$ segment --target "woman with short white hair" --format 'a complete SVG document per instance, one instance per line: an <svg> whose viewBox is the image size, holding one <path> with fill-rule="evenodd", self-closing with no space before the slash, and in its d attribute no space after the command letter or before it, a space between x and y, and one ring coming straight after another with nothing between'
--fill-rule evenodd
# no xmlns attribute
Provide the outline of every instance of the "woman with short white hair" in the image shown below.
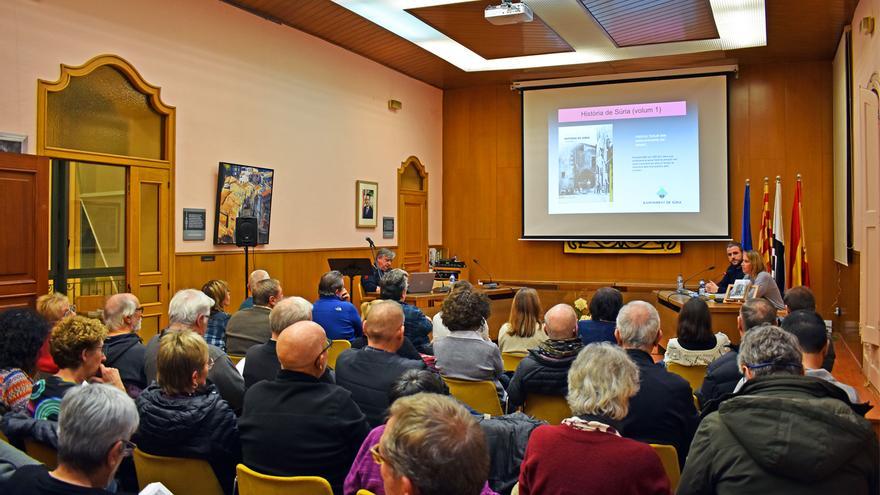
<svg viewBox="0 0 880 495"><path fill-rule="evenodd" d="M521 469L519 481L520 495L539 494L577 493L586 495L610 493L625 494L670 494L670 485L661 463L650 445L619 436L619 422L627 415L630 398L639 390L639 370L623 349L606 342L589 345L581 351L569 370L567 401L574 415L558 425L542 425L532 432Z"/></svg>

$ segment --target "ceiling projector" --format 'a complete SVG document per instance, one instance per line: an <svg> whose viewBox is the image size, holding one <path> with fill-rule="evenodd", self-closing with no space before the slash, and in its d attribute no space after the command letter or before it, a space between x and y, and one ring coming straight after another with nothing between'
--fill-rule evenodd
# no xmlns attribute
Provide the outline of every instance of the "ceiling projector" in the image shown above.
<svg viewBox="0 0 880 495"><path fill-rule="evenodd" d="M504 25L529 22L533 21L533 12L525 3L513 3L509 0L505 0L499 5L492 5L485 7L484 16L487 21L495 25Z"/></svg>

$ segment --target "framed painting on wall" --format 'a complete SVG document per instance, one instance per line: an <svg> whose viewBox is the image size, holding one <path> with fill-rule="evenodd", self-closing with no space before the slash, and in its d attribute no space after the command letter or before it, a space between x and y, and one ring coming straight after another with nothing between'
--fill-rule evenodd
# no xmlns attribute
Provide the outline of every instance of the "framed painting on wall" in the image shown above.
<svg viewBox="0 0 880 495"><path fill-rule="evenodd" d="M356 183L356 228L373 228L377 226L378 190L378 183L374 182L358 180Z"/></svg>
<svg viewBox="0 0 880 495"><path fill-rule="evenodd" d="M256 217L258 229L257 235L258 244L267 244L269 240L271 205L274 182L274 170L266 168L220 162L218 176L216 213L214 229L214 244L235 244L235 225L238 217Z"/></svg>

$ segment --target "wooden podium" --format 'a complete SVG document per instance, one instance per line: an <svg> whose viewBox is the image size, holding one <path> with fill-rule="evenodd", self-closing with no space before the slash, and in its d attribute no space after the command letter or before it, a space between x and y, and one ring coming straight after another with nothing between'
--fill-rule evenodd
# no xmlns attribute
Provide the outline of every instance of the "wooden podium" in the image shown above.
<svg viewBox="0 0 880 495"><path fill-rule="evenodd" d="M659 290L654 292L656 299L654 304L659 314L665 341L676 336L678 315L682 307L691 297L671 290ZM717 302L712 300L706 301L711 314L713 333L722 332L726 334L732 343L739 344L740 336L737 327L737 318L741 305L737 303L723 303L720 298Z"/></svg>

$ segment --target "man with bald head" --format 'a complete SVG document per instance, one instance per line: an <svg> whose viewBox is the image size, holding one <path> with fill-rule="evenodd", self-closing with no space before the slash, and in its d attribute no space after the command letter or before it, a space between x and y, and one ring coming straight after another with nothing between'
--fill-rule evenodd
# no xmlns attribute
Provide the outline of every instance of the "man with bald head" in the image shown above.
<svg viewBox="0 0 880 495"><path fill-rule="evenodd" d="M680 465L684 464L690 444L699 422L699 418L693 402L693 393L688 382L679 376L667 371L663 363L655 363L651 355L662 337L659 315L652 305L643 301L632 301L623 307L617 317L615 335L619 344L639 369L640 390L630 400L628 414L621 423L623 436L648 443L674 445L678 454Z"/></svg>
<svg viewBox="0 0 880 495"><path fill-rule="evenodd" d="M543 327L549 338L530 352L519 364L508 387L508 411L512 412L526 401L528 394L535 394L565 396L568 391L568 370L584 345L578 336L577 316L573 308L566 304L558 304L545 312Z"/></svg>
<svg viewBox="0 0 880 495"><path fill-rule="evenodd" d="M247 288L252 294L258 282L271 278L269 274L266 270L258 269L251 272L248 278ZM254 306L253 295L251 295L243 301L238 309L241 310L249 308Z"/></svg>
<svg viewBox="0 0 880 495"><path fill-rule="evenodd" d="M106 357L106 366L118 369L123 383L129 396L135 399L148 384L144 369L146 349L138 332L140 328L143 315L143 309L135 295L128 293L121 293L110 296L105 303L103 313L104 323L108 330L108 335L104 342L103 352Z"/></svg>
<svg viewBox="0 0 880 495"><path fill-rule="evenodd" d="M320 380L327 367L327 354L330 342L321 326L311 321L299 321L281 331L275 344L281 368L275 380L258 382L245 393L243 414L239 420L239 426L244 464L261 473L278 476L321 476L330 483L336 495L342 494L343 482L363 440L370 431L365 417L346 389Z"/></svg>
<svg viewBox="0 0 880 495"><path fill-rule="evenodd" d="M367 346L361 349L350 349L345 351L338 357L336 365L336 383L351 392L353 399L365 414L372 428L383 424L389 403L388 394L392 386L403 373L410 369L422 369L426 367L422 360L407 359L396 354L404 342L404 314L400 304L387 300L373 303L363 329L367 339Z"/></svg>

